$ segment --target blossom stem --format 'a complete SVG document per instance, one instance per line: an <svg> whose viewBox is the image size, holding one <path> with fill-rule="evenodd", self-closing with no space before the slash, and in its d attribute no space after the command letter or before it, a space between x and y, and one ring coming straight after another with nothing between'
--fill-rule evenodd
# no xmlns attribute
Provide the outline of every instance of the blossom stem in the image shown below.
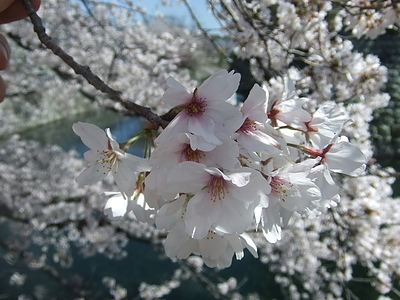
<svg viewBox="0 0 400 300"><path fill-rule="evenodd" d="M125 152L136 142L143 136L143 131L139 133L139 134L125 142L124 144L123 142L123 147L121 147Z"/></svg>

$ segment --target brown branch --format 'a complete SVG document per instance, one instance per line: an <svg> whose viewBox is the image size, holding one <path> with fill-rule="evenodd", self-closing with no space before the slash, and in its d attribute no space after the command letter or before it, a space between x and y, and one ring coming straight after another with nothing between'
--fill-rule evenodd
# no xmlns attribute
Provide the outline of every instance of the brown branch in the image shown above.
<svg viewBox="0 0 400 300"><path fill-rule="evenodd" d="M167 126L169 122L152 112L150 108L139 105L122 97L121 92L115 90L110 87L90 70L89 66L85 66L81 65L74 60L74 58L69 55L61 48L52 41L51 37L46 34L41 18L36 13L29 0L22 0L26 9L35 31L40 41L44 45L56 55L61 58L64 62L74 70L76 74L83 76L87 81L90 84L100 91L108 95L113 100L119 103L128 110L141 115L151 122L158 123L163 129Z"/></svg>

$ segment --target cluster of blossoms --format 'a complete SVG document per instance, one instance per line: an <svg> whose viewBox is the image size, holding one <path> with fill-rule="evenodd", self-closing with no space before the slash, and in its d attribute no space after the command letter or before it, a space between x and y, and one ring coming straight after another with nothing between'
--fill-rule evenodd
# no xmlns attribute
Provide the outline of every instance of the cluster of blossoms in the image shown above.
<svg viewBox="0 0 400 300"><path fill-rule="evenodd" d="M255 84L243 104L233 105L233 99L240 82L240 74L221 70L211 76L192 92L171 77L167 79L168 88L161 99L179 112L154 141L155 147L150 157L142 158L126 153L128 143L118 144L108 128L106 132L94 125L80 122L73 125L73 130L91 150L85 153L84 159L92 165L76 179L82 185L96 183L112 173L119 189L106 203L106 212L113 217L121 217L132 211L138 220L153 223L160 229L166 229L168 233L165 243L166 254L172 258L186 258L193 253L201 256L207 266L224 268L230 266L233 254L241 260L245 247L257 258L257 247L246 231L261 230L268 241L273 243L281 239L281 231L295 212L308 216L315 216L339 202L339 191L334 178L336 173L354 176L362 174L366 161L364 154L339 133L350 120L345 112L329 101L311 114L303 108L308 99L298 97L292 81L286 77L284 92L276 99L270 99L267 89Z"/></svg>
<svg viewBox="0 0 400 300"><path fill-rule="evenodd" d="M400 4L396 1L389 0L385 1L355 0L344 2L343 4L348 12L346 14L342 13L344 17L347 29L351 29L353 35L358 38L364 35L369 38L375 39L379 35L385 33L387 28L397 28L400 24Z"/></svg>

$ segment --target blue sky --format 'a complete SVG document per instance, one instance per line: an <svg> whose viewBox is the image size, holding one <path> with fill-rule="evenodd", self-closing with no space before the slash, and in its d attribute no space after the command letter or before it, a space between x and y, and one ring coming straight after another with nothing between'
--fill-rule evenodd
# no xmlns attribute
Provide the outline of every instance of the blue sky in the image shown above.
<svg viewBox="0 0 400 300"><path fill-rule="evenodd" d="M184 4L178 5L179 0L171 0L169 1L172 6L168 7L161 4L161 0L142 0L135 2L143 7L147 9L148 14L153 15L160 13L166 16L174 16L180 19L185 24L189 27L193 23L190 16L189 12ZM209 29L213 32L218 31L219 27L219 24L212 14L207 8L206 0L192 0L188 2L195 13L200 22L205 29Z"/></svg>

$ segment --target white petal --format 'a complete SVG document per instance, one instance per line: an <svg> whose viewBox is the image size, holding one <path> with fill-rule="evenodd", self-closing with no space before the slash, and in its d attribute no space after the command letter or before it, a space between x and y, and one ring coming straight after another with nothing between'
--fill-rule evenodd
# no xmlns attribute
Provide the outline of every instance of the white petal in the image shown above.
<svg viewBox="0 0 400 300"><path fill-rule="evenodd" d="M267 92L263 89L256 83L251 90L241 109L241 110L245 117L248 117L250 120L255 121L262 123L266 122L268 118L266 112L267 112L268 96Z"/></svg>
<svg viewBox="0 0 400 300"><path fill-rule="evenodd" d="M213 119L205 115L201 115L203 116L193 117L189 118L188 123L188 131L203 138L208 142L217 145L223 144L222 143L215 135L215 123Z"/></svg>
<svg viewBox="0 0 400 300"><path fill-rule="evenodd" d="M189 119L187 114L183 112L181 112L177 114L177 115L168 125L155 140L155 144L159 144L163 143L169 139L173 136L178 133L183 133L188 132L188 121Z"/></svg>
<svg viewBox="0 0 400 300"><path fill-rule="evenodd" d="M221 209L221 205L220 201L213 202L210 198L210 195L207 190L203 190L199 192L189 201L184 219L186 228L186 232L194 239L202 239L206 237L210 229L211 225L217 221L220 215Z"/></svg>
<svg viewBox="0 0 400 300"><path fill-rule="evenodd" d="M200 98L204 98L208 101L224 101L230 98L237 90L239 86L240 78L241 77L239 73L228 72L225 70L219 70L203 82L198 89L198 95Z"/></svg>
<svg viewBox="0 0 400 300"><path fill-rule="evenodd" d="M349 143L349 142L344 141L334 144L325 156L326 163L331 171L345 174L353 176L357 176L361 175L365 168L366 158L360 149L356 146Z"/></svg>
<svg viewBox="0 0 400 300"><path fill-rule="evenodd" d="M108 149L108 139L104 131L94 124L79 122L73 124L72 128L75 133L79 136L84 144L91 149L95 150L99 150Z"/></svg>
<svg viewBox="0 0 400 300"><path fill-rule="evenodd" d="M106 135L109 140L109 144L110 144L112 150L120 150L120 146L119 145L116 141L115 137L112 134L110 128L106 128L105 131ZM122 153L123 153L122 149L121 152Z"/></svg>
<svg viewBox="0 0 400 300"><path fill-rule="evenodd" d="M167 185L162 189L164 190L177 193L195 193L199 191L205 187L211 176L205 171L205 165L190 161L186 161L179 164L171 170L168 174L168 178Z"/></svg>
<svg viewBox="0 0 400 300"><path fill-rule="evenodd" d="M135 188L136 188L136 185L137 175L135 171L130 164L126 163L123 161L117 161L113 167L112 172L113 175L116 183L120 190L121 191L125 193L129 196L132 196Z"/></svg>
<svg viewBox="0 0 400 300"><path fill-rule="evenodd" d="M123 197L120 193L116 195L111 197L107 202L105 206L105 210L109 209L111 212L111 216L115 218L124 216L127 211L128 201L128 199Z"/></svg>
<svg viewBox="0 0 400 300"><path fill-rule="evenodd" d="M256 245L249 235L247 233L244 233L240 234L240 236L243 240L246 246L246 247L253 256L253 257L258 258L257 250L257 246Z"/></svg>
<svg viewBox="0 0 400 300"><path fill-rule="evenodd" d="M220 210L219 215L217 219L213 224L217 232L228 234L242 233L249 228L253 221L253 215L254 207L252 206L246 207L243 203L243 201L232 198L226 198L222 201L223 205Z"/></svg>
<svg viewBox="0 0 400 300"><path fill-rule="evenodd" d="M104 153L103 151L95 150L89 150L84 153L84 158L85 162L90 163L95 163L101 161L104 155Z"/></svg>
<svg viewBox="0 0 400 300"><path fill-rule="evenodd" d="M264 236L267 240L267 241L271 243L275 243L279 240L281 239L281 229L282 225L280 216L279 207L278 205L274 205L264 209L263 208L262 221L262 227Z"/></svg>
<svg viewBox="0 0 400 300"><path fill-rule="evenodd" d="M235 172L237 173L233 173L225 174L228 176L232 183L238 187L242 187L248 184L250 180L251 172Z"/></svg>
<svg viewBox="0 0 400 300"><path fill-rule="evenodd" d="M184 232L184 225L182 221L178 225L173 228L166 238L164 246L166 255L172 258L176 257L181 259L185 259L192 253L198 253L198 241L191 239L189 235Z"/></svg>
<svg viewBox="0 0 400 300"><path fill-rule="evenodd" d="M222 237L217 234L213 232L209 232L207 238L203 239L199 241L199 247L200 255L204 257L207 257L214 260L218 259L225 251L227 247L228 243L228 241L225 237L225 236Z"/></svg>
<svg viewBox="0 0 400 300"><path fill-rule="evenodd" d="M187 101L191 99L192 95L188 90L173 78L169 77L167 80L167 84L169 87L165 92L162 98L163 102L173 107L185 104Z"/></svg>
<svg viewBox="0 0 400 300"><path fill-rule="evenodd" d="M180 196L180 197L170 202L163 205L160 209L157 214L156 220L156 224L157 228L161 229L165 228L169 230L170 230L176 225L180 219L181 221L182 212L186 200L186 196Z"/></svg>
<svg viewBox="0 0 400 300"><path fill-rule="evenodd" d="M76 182L80 185L89 185L93 184L102 180L108 175L109 171L101 164L95 164L82 172L76 179Z"/></svg>

